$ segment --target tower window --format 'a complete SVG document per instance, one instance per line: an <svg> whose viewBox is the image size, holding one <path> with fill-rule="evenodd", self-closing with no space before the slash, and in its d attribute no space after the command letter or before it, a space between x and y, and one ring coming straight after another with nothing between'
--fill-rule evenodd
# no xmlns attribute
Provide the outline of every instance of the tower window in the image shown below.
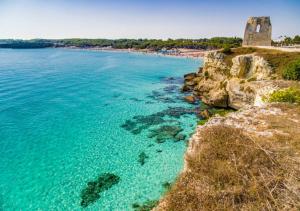
<svg viewBox="0 0 300 211"><path fill-rule="evenodd" d="M261 26L259 23L256 27L256 32L260 32Z"/></svg>

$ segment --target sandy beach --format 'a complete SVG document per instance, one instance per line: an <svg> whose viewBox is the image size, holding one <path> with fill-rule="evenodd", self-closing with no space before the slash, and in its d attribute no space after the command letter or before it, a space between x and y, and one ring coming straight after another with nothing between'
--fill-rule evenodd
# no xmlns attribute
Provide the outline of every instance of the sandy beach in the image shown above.
<svg viewBox="0 0 300 211"><path fill-rule="evenodd" d="M125 52L137 53L150 54L154 54L160 56L180 57L187 58L203 58L206 52L213 51L215 50L208 50L188 49L182 48L178 49L174 49L163 51L157 51L146 49L130 49L132 48L126 49L121 49L105 47L92 47L84 48L72 46L68 47L65 47L63 48L74 49L88 50L99 51L110 51Z"/></svg>

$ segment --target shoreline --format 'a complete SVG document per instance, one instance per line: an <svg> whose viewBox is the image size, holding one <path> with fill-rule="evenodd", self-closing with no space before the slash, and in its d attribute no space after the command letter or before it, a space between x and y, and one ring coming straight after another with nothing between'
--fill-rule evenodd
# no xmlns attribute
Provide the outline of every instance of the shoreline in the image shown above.
<svg viewBox="0 0 300 211"><path fill-rule="evenodd" d="M204 50L184 49L180 49L174 53L164 53L157 51L150 50L144 49L139 50L137 49L124 49L112 48L90 47L86 48L80 47L57 47L60 48L78 50L98 51L107 52L116 52L133 53L137 53L147 55L152 55L168 57L182 58L197 59L203 59L205 54L205 53L210 52L217 51L215 50Z"/></svg>

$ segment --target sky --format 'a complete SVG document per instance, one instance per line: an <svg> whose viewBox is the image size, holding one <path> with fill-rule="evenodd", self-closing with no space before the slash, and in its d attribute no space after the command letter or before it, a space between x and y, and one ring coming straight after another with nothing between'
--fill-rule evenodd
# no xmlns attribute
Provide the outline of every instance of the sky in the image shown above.
<svg viewBox="0 0 300 211"><path fill-rule="evenodd" d="M248 17L253 16L270 16L272 24L272 36L274 40L280 36L294 36L300 33L300 0L180 0L95 0L0 0L0 39L12 38L17 39L48 38L56 39L61 38L108 38L112 39L125 38L153 38L157 39L178 38L208 38L218 36L232 36L243 37L245 25Z"/></svg>

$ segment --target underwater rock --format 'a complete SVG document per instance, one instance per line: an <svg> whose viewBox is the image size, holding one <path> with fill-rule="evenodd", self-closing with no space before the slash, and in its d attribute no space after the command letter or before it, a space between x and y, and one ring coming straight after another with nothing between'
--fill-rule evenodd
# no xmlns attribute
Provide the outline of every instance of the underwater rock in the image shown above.
<svg viewBox="0 0 300 211"><path fill-rule="evenodd" d="M159 149L156 150L157 153L161 153L163 151Z"/></svg>
<svg viewBox="0 0 300 211"><path fill-rule="evenodd" d="M168 182L164 182L162 185L164 189L168 191L168 189L169 191L172 185L172 183Z"/></svg>
<svg viewBox="0 0 300 211"><path fill-rule="evenodd" d="M175 136L175 140L174 141L176 142L180 141L185 140L186 136L186 135L180 133Z"/></svg>
<svg viewBox="0 0 300 211"><path fill-rule="evenodd" d="M139 155L139 157L138 162L142 165L144 165L146 161L146 159L150 158L146 155L146 153L145 152L141 152Z"/></svg>
<svg viewBox="0 0 300 211"><path fill-rule="evenodd" d="M166 77L168 78L164 78L161 80L165 83L170 84L182 84L183 82L183 78L181 77Z"/></svg>
<svg viewBox="0 0 300 211"><path fill-rule="evenodd" d="M136 102L139 102L144 101L137 98L133 97L128 99L134 101Z"/></svg>
<svg viewBox="0 0 300 211"><path fill-rule="evenodd" d="M120 181L120 177L114 174L110 173L104 173L100 175L99 176L96 181L91 181L87 183L87 187L82 190L81 193L81 203L80 203L82 207L86 207L91 204L98 200L100 197L100 193L111 188L112 186L116 184Z"/></svg>
<svg viewBox="0 0 300 211"><path fill-rule="evenodd" d="M126 122L125 123L121 125L121 127L130 132L136 135L142 132L142 130L146 129L153 125L157 125L165 122L165 120L161 117L157 115L150 115L146 116L138 115L140 116L135 116L133 117L134 121L130 120L126 120Z"/></svg>
<svg viewBox="0 0 300 211"><path fill-rule="evenodd" d="M135 116L130 120L126 120L124 124L121 125L121 127L135 135L140 133L144 130L149 128L153 126L159 125L165 123L178 123L178 121L173 119L166 119L166 117L179 119L181 116L186 115L196 115L197 113L197 109L195 108L174 107L173 107L170 107L164 110L153 114L147 115L141 115ZM162 144L162 139L158 138Z"/></svg>
<svg viewBox="0 0 300 211"><path fill-rule="evenodd" d="M179 107L167 107L169 108L157 113L157 115L166 116L170 117L179 118L184 115L189 114L189 115L196 114L196 109L192 108L194 109L189 108Z"/></svg>
<svg viewBox="0 0 300 211"><path fill-rule="evenodd" d="M132 209L133 207L134 211L150 211L158 205L158 200L149 200L147 201L140 205L141 204L137 203L132 204Z"/></svg>
<svg viewBox="0 0 300 211"><path fill-rule="evenodd" d="M155 104L155 102L150 101L146 101L145 104Z"/></svg>
<svg viewBox="0 0 300 211"><path fill-rule="evenodd" d="M156 142L158 143L162 143L166 141L167 140L172 139L176 139L177 134L181 132L183 130L181 127L173 125L163 125L158 128L150 130L150 132L148 135L149 138L156 138Z"/></svg>
<svg viewBox="0 0 300 211"><path fill-rule="evenodd" d="M169 96L170 93L166 93L157 91L152 91L152 93L146 97L148 98L152 100L153 100L164 103L176 103L176 97L175 99Z"/></svg>
<svg viewBox="0 0 300 211"><path fill-rule="evenodd" d="M120 93L116 93L112 95L114 96L112 97L117 98L121 96L121 94Z"/></svg>
<svg viewBox="0 0 300 211"><path fill-rule="evenodd" d="M171 86L167 86L163 88L164 92L170 94L176 93L179 89L180 88L176 85L169 85Z"/></svg>
<svg viewBox="0 0 300 211"><path fill-rule="evenodd" d="M137 123L130 120L126 120L126 122L125 123L121 125L121 127L129 131L134 130L137 124L135 124Z"/></svg>

